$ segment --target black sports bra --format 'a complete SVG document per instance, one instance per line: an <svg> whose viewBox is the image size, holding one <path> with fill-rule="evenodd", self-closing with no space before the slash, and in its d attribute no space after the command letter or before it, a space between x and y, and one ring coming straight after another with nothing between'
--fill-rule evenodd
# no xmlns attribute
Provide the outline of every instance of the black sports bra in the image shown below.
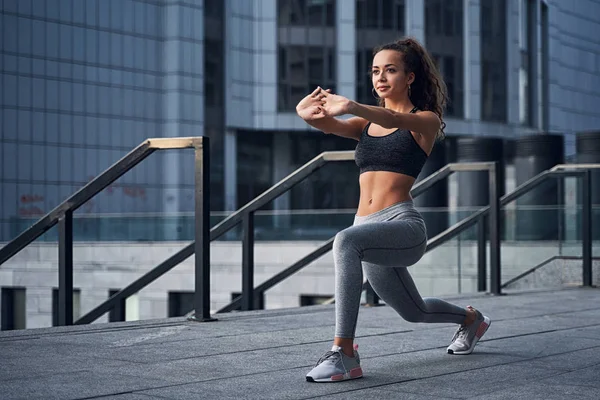
<svg viewBox="0 0 600 400"><path fill-rule="evenodd" d="M355 161L360 170L361 174L368 171L388 171L400 173L413 177L416 179L421 171L428 157L426 153L416 141L412 134L409 130L399 129L391 133L384 136L372 136L367 132L371 124L370 121L366 126L363 131L355 152ZM413 113L418 109L415 107L409 112Z"/></svg>

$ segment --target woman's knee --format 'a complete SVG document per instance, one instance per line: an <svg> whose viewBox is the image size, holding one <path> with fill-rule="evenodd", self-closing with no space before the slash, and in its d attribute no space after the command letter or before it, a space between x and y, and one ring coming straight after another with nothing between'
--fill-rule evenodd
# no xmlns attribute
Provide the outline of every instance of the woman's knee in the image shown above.
<svg viewBox="0 0 600 400"><path fill-rule="evenodd" d="M356 243L356 236L353 232L352 227L339 231L335 236L333 244L333 252L343 251L347 251L353 249L358 250L358 247Z"/></svg>

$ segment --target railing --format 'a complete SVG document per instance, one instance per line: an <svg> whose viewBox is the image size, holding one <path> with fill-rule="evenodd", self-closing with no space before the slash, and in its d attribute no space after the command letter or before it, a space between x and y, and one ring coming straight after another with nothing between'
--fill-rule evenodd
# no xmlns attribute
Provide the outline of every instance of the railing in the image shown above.
<svg viewBox="0 0 600 400"><path fill-rule="evenodd" d="M478 291L486 291L487 281L486 249L487 245L486 232L486 224L488 228L490 245L490 294L502 295L500 252L500 230L499 209L537 187L548 179L574 176L582 179L582 201L583 205L582 226L582 253L583 265L582 270L583 286L592 286L591 194L591 169L600 168L600 164L580 164L558 165L532 178L518 187L514 191L499 198L498 177L496 163L460 163L449 164L414 186L411 195L416 197L441 180L458 171L489 171L489 193L490 205L482 208L434 237L428 240L426 251L430 251L478 223L478 259L477 263ZM251 309L264 292L297 272L332 249L333 237L309 254L254 289L249 284L248 276L253 270L252 259L246 259L241 273L247 281L240 296L227 305L218 310L218 313L231 311L240 308L244 310ZM379 299L366 281L363 285L363 290L367 290L366 305L376 305ZM247 228L244 232L243 246L248 247L253 243L252 233Z"/></svg>
<svg viewBox="0 0 600 400"><path fill-rule="evenodd" d="M209 219L210 206L208 189L210 176L209 141L208 137L191 137L187 138L164 138L148 139L142 143L43 217L29 228L19 235L0 250L0 265L8 260L58 223L59 236L58 240L59 256L58 325L73 325L73 213L86 202L157 150L195 148L195 241L191 248L195 251L195 283L196 295L194 299L195 310L200 310L194 317L199 320L206 321L214 320L210 317L210 269L209 234L210 230ZM171 257L171 264L163 263L114 295L108 300L75 322L76 324L89 323L118 305L120 301L135 293L162 275L184 259Z"/></svg>
<svg viewBox="0 0 600 400"><path fill-rule="evenodd" d="M354 151L325 152L316 157L211 229L209 223L209 200L207 188L209 176L208 138L175 138L170 139L149 139L135 149L77 192L0 250L0 265L55 225L59 223L59 323L63 325L72 324L73 258L73 239L72 234L73 212L84 203L109 185L156 150L193 147L196 151L195 164L195 232L196 240L173 255L143 276L79 319L74 323L79 324L92 322L195 253L195 282L194 311L190 319L197 321L213 321L210 312L210 241L217 239L241 222L243 226L242 295L217 312L224 312L239 308L246 310L254 309L258 299L264 292L297 272L316 259L332 249L333 238L294 264L255 288L254 283L254 213L266 204L287 191L329 162L354 160ZM583 178L583 222L582 226L583 250L583 281L585 286L591 286L591 168L599 168L600 165L560 165L533 178L511 193L499 198L499 171L495 162L450 164L415 185L411 193L414 198L418 196L436 183L459 171L487 171L489 175L489 195L490 205L481 209L428 241L427 252L479 222L478 245L478 290L486 290L486 225L482 222L487 219L490 247L491 294L501 294L500 239L500 226L499 213L500 207L528 192L550 177L577 176ZM370 304L377 304L378 298L367 283L367 299Z"/></svg>

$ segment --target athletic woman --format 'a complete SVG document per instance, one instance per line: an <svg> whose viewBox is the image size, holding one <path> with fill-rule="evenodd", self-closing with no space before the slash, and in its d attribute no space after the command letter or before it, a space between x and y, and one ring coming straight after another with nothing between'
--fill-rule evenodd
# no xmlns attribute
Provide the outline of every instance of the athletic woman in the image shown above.
<svg viewBox="0 0 600 400"><path fill-rule="evenodd" d="M470 306L464 308L436 298L421 298L407 268L420 260L426 250L427 240L426 226L421 215L414 207L410 191L437 140L444 136L443 112L447 98L445 84L426 50L414 39L406 38L375 49L371 72L374 95L379 99L379 106L363 105L319 87L301 101L296 108L298 115L312 126L324 132L356 140L355 160L359 170L360 199L353 226L341 231L336 235L333 246L335 269L335 335L332 349L324 354L305 378L311 382L329 382L360 378L363 374L354 340L363 282L363 271L377 295L407 321L433 323L455 323L459 326L446 351L450 354L469 354L490 325L490 319ZM343 115L354 115L347 119L335 118Z"/></svg>

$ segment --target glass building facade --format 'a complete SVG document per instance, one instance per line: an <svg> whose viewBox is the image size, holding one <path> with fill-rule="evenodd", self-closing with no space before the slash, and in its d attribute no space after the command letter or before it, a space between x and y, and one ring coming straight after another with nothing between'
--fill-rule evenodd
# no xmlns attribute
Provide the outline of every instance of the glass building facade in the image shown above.
<svg viewBox="0 0 600 400"><path fill-rule="evenodd" d="M470 1L456 0L5 0L1 3L0 95L0 242L12 238L147 138L207 135L211 140L211 208L217 219L247 203L300 166L325 150L353 150L356 142L313 131L295 115L295 104L318 85L366 104L374 104L369 73L374 47L408 34L423 42L434 58L448 86L450 101L446 114L447 134L483 134L511 138L531 132L591 129L600 119L591 108L594 75L586 72L584 85L573 81L561 65L577 58L581 64L593 59L584 54L575 57L573 46L562 50L571 57L562 61L554 31L548 21L559 21L568 29L584 28L558 18L560 1L518 0ZM153 155L76 212L76 240L187 240L193 236L193 155L191 151L170 151ZM358 201L357 170L347 164L331 164L295 188L285 197L264 207L269 210L353 209ZM578 92L591 101L576 103ZM571 110L569 104L580 104L579 110Z"/></svg>
<svg viewBox="0 0 600 400"><path fill-rule="evenodd" d="M13 237L33 220L43 215L146 139L154 137L208 135L211 139L212 163L211 190L213 206L222 210L224 105L223 86L223 32L224 5L223 1L185 2L176 3L147 0L5 0L1 10L2 41L0 49L2 97L0 101L2 167L0 205L0 241ZM78 210L76 218L101 214L166 213L193 211L193 155L190 150L161 154L154 154ZM96 219L78 228L81 236L93 238L98 230L107 229L118 235L121 228L114 218L101 223ZM157 237L177 239L177 230L168 228Z"/></svg>

